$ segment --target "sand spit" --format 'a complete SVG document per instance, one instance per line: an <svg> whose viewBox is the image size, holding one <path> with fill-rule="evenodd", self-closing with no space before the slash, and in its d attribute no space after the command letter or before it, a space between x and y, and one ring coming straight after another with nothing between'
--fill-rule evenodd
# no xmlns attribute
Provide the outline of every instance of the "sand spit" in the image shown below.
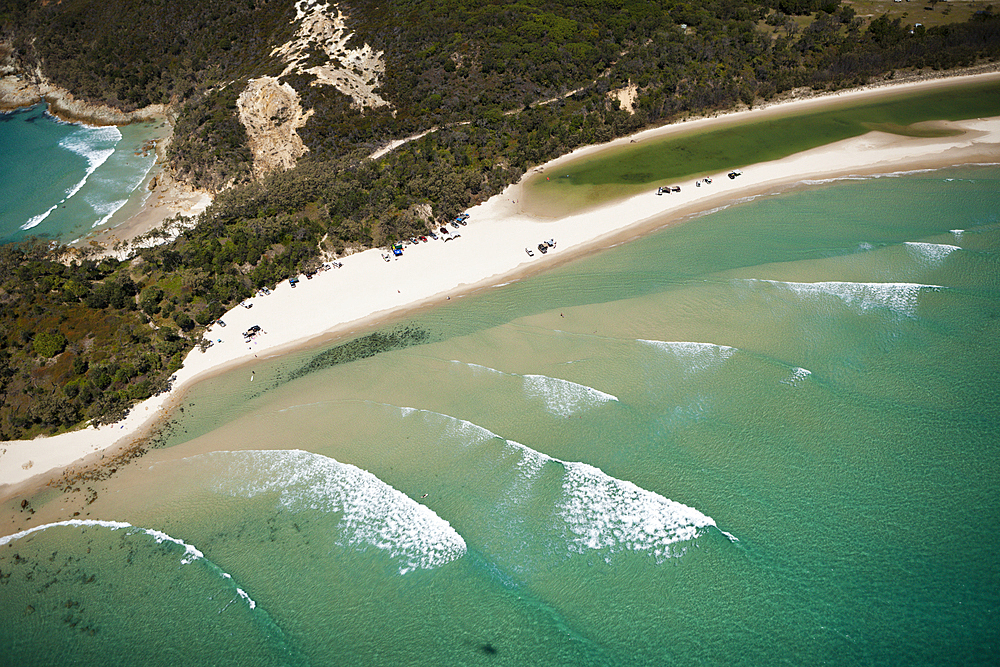
<svg viewBox="0 0 1000 667"><path fill-rule="evenodd" d="M1000 162L1000 117L943 123L961 134L934 138L915 138L875 132L769 162L744 167L742 176L730 180L725 173L711 174L713 182L694 188L694 181L680 181L682 192L657 197L655 190L559 219L539 219L521 210L519 183L469 211L468 226L450 228L446 238L406 247L402 257L393 258L377 248L342 258L342 268L332 268L292 287L286 280L265 296L257 296L223 316L226 326L213 325L205 335L213 344L207 351L193 350L176 376L173 390L136 406L122 423L37 440L0 443L0 497L9 497L28 486L40 484L80 459L108 455L136 442L143 431L172 410L187 387L210 374L368 327L413 308L444 304L451 297L534 273L701 213L754 197L840 177L884 174L965 164ZM825 99L811 99L778 107L693 122L705 125L738 121L760 114L785 111L793 105L819 105ZM617 141L623 144L677 131L679 126L667 126ZM545 170L607 146L585 148L544 166ZM850 96L872 96L900 91L896 87L835 96L836 103ZM540 242L553 238L558 245L543 256L536 248ZM255 324L264 330L248 343L242 334ZM912 88L943 85L947 82L907 84ZM691 121L682 125L683 132L692 129Z"/></svg>

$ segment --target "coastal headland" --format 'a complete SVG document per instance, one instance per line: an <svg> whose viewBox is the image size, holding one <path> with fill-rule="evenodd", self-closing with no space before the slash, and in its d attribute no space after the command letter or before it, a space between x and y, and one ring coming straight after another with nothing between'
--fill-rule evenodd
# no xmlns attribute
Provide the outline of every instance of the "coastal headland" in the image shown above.
<svg viewBox="0 0 1000 667"><path fill-rule="evenodd" d="M174 118L169 106L161 104L151 105L128 113L108 106L78 100L72 93L49 82L40 74L33 80L17 75L0 76L0 112L11 111L43 102L47 104L47 112L62 121L96 127L148 122L165 123L171 126L165 139L156 142L156 163L135 195L142 198L136 204L137 211L121 224L96 230L74 244L95 252L99 255L121 255L128 242L162 225L166 220L179 215L188 218L194 218L206 209L213 199L211 193L193 188L174 178L169 169L165 168L167 151L173 131Z"/></svg>
<svg viewBox="0 0 1000 667"><path fill-rule="evenodd" d="M190 352L169 391L137 405L122 422L43 439L0 443L0 497L8 498L60 476L69 469L78 471L140 444L144 435L177 406L184 392L196 382L221 371L301 347L313 346L361 331L418 308L444 306L452 299L489 286L518 279L695 216L754 198L843 177L886 175L967 164L1000 162L1000 117L937 122L935 136L911 136L875 131L771 161L742 166L742 174L730 179L725 171L693 175L675 181L682 190L660 197L654 189L554 217L524 199L524 180L468 212L467 226L447 228L444 239L408 246L398 258L376 248L344 257L340 265L292 285L287 281L231 310L206 332L211 347ZM876 99L882 95L955 85L956 79L939 79L807 99L652 129L605 145L584 148L542 166L527 175L558 174L559 168L609 149L647 142L670 134L695 131L848 102ZM542 254L537 245L551 239L556 245ZM1000 73L978 75L975 80L1000 80ZM247 340L242 334L256 326L261 330Z"/></svg>

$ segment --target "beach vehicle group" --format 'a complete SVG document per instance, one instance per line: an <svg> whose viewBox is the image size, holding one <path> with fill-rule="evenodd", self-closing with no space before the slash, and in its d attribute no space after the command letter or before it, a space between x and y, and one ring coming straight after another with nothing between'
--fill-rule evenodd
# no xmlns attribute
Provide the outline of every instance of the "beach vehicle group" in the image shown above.
<svg viewBox="0 0 1000 667"><path fill-rule="evenodd" d="M681 186L677 185L670 185L666 186L659 186L656 193L657 195L661 195L681 192ZM711 177L703 177L695 181L695 187L712 184L713 181ZM734 179L742 174L742 171L738 169L734 169L727 174L730 179Z"/></svg>
<svg viewBox="0 0 1000 667"><path fill-rule="evenodd" d="M460 238L461 234L456 233L448 228L448 224L455 229L468 225L469 213L463 213L448 223L437 223L442 225L436 229L432 229L421 235L412 237L390 245L387 252L381 253L382 260L388 262L394 257L398 258L403 255L404 247L412 245L418 245L422 243L427 243L431 240L441 240L445 242Z"/></svg>
<svg viewBox="0 0 1000 667"><path fill-rule="evenodd" d="M542 254L546 254L550 248L556 248L556 243L553 238L549 240L545 241L538 244L537 249ZM534 257L534 253L530 247L526 247L525 251L529 257Z"/></svg>
<svg viewBox="0 0 1000 667"><path fill-rule="evenodd" d="M258 325L252 325L248 330L243 333L244 342L249 342L258 334L262 332L262 328Z"/></svg>

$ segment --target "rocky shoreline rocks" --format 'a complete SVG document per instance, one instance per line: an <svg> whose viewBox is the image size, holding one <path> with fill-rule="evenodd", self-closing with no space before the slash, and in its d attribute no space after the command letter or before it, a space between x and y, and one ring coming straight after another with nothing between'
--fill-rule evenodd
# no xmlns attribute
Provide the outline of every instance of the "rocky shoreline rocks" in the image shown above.
<svg viewBox="0 0 1000 667"><path fill-rule="evenodd" d="M49 82L39 71L29 78L18 74L9 74L0 78L0 111L11 111L43 102L49 103L49 113L63 121L82 123L94 126L121 125L161 118L167 115L170 110L168 105L156 104L131 112L125 112L106 105L95 104L77 99L72 93Z"/></svg>

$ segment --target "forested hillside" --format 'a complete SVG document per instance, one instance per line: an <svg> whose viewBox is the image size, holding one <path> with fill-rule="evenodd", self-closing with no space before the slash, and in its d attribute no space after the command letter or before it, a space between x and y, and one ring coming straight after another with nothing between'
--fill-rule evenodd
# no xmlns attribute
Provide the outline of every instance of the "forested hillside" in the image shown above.
<svg viewBox="0 0 1000 667"><path fill-rule="evenodd" d="M237 115L237 99L250 78L281 75L286 65L272 50L293 37L298 6L291 0L62 0L1 0L0 21L4 38L25 73L39 67L48 78L87 99L129 109L156 102L170 102L179 116L169 158L176 174L220 194L197 226L172 243L141 251L132 261L59 263L42 243L2 248L0 295L0 439L65 430L86 418L109 419L136 400L162 388L205 324L256 290L318 265L321 257L408 237L496 193L532 167L584 144L598 143L682 116L755 103L800 86L825 89L861 84L903 68L949 68L997 58L1000 53L1000 19L984 6L968 21L923 28L883 15L864 19L838 0L582 0L463 2L456 0L355 0L339 4L355 44L380 50L385 67L376 92L388 105L360 108L349 96L299 70L283 75L312 115L298 133L309 150L292 169L253 180L246 132ZM435 127L441 128L374 161L366 157L387 141ZM609 92L630 85L638 89L634 112L625 111ZM310 63L323 61L319 50L309 55Z"/></svg>

